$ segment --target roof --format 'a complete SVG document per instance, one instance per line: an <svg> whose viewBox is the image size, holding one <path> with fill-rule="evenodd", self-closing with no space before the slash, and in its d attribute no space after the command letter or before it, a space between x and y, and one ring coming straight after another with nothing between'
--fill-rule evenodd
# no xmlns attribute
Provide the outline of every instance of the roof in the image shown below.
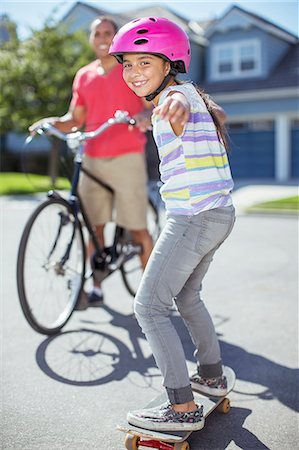
<svg viewBox="0 0 299 450"><path fill-rule="evenodd" d="M79 6L81 6L93 12L97 15L108 15L110 16L106 10L98 8L83 2L77 1L62 18L61 20L62 22L67 21L67 20L72 13L75 8Z"/></svg>
<svg viewBox="0 0 299 450"><path fill-rule="evenodd" d="M281 27L266 19L256 14L250 12L236 5L232 5L225 13L206 30L206 37L208 38L216 32L219 31L223 32L230 28L230 24L227 22L230 16L238 14L238 24L241 28L241 24L243 21L243 26L245 25L252 24L258 28L260 28L267 32L276 36L290 43L294 43L298 40L297 36Z"/></svg>
<svg viewBox="0 0 299 450"><path fill-rule="evenodd" d="M204 35L204 30L199 23L190 21L182 16L174 12L167 6L160 4L149 5L132 9L125 12L113 13L106 9L99 8L81 1L75 3L65 15L62 19L62 21L67 21L72 14L76 7L80 6L90 11L96 15L108 15L114 19L118 26L121 26L133 19L140 17L154 16L167 18L175 22L183 28L188 35L191 41L202 46L206 46L208 42Z"/></svg>

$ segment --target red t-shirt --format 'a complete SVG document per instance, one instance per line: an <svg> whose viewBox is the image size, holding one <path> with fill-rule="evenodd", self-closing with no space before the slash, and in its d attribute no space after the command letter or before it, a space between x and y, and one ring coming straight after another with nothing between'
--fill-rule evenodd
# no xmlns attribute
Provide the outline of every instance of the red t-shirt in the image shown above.
<svg viewBox="0 0 299 450"><path fill-rule="evenodd" d="M122 110L127 111L131 117L145 109L141 99L132 92L125 83L122 77L122 66L118 64L108 74L100 75L97 70L99 62L95 61L77 71L73 85L73 95L71 103L72 107L79 106L84 106L86 109L86 122L85 127L86 131L93 131L109 118L113 116L116 110ZM145 134L140 132L138 127L129 132L127 124L117 124L104 131L104 133L90 140L85 143L85 153L91 157L114 157L129 153L140 153L144 151L146 140Z"/></svg>

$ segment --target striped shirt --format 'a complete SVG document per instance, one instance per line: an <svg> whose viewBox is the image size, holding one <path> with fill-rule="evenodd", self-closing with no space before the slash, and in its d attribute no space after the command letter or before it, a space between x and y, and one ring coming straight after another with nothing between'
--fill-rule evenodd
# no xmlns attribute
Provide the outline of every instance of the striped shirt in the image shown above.
<svg viewBox="0 0 299 450"><path fill-rule="evenodd" d="M170 91L179 91L186 97L190 105L190 114L182 135L176 137L168 120L163 120L157 115L153 115L153 135L158 148L160 163L160 170L162 185L160 192L167 211L172 214L185 215L195 215L203 211L231 205L232 201L230 193L233 187L232 179L227 154L225 148L219 141L216 128L203 100L191 83L168 87L162 94L159 100L159 105L163 102Z"/></svg>

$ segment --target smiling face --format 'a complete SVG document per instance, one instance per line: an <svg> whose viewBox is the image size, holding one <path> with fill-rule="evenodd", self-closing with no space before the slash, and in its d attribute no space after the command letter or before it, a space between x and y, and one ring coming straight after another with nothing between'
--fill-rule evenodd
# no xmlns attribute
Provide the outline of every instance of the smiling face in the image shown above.
<svg viewBox="0 0 299 450"><path fill-rule="evenodd" d="M165 77L170 72L170 63L159 57L151 54L135 53L128 53L123 55L123 76L124 80L130 89L139 97L145 97L155 91L161 84ZM154 105L158 104L159 95L153 101Z"/></svg>
<svg viewBox="0 0 299 450"><path fill-rule="evenodd" d="M92 25L89 41L96 54L99 59L106 58L111 58L108 52L114 36L116 34L116 30L113 24L108 20L96 20Z"/></svg>

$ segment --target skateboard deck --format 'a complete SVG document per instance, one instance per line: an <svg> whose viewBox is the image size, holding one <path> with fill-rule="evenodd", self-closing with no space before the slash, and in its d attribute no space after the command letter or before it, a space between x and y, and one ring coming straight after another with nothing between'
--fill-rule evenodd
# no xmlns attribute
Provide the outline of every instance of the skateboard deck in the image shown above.
<svg viewBox="0 0 299 450"><path fill-rule="evenodd" d="M148 430L132 425L126 422L117 426L118 430L126 433L125 444L125 448L128 450L138 450L139 447L156 448L162 450L174 449L175 450L189 450L190 447L187 441L186 441L193 431L156 431ZM230 402L227 396L234 386L236 378L234 371L228 367L224 367L224 373L227 378L228 387L228 391L226 395L221 397L210 396L193 390L195 403L203 405L203 413L205 420L216 408L219 412L226 413L230 411ZM155 398L145 407L148 408L152 408L163 404L168 401L166 391Z"/></svg>

